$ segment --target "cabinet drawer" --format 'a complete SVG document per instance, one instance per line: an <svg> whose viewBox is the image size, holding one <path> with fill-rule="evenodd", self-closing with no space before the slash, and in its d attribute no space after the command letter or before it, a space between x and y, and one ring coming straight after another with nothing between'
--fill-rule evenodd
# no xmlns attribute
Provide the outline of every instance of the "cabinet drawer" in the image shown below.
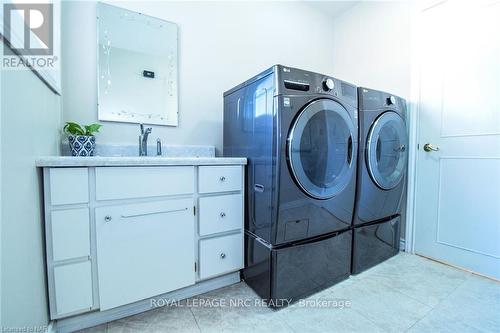
<svg viewBox="0 0 500 333"><path fill-rule="evenodd" d="M241 232L237 234L219 237L203 240L200 241L200 278L203 279L233 271L243 268L243 237Z"/></svg>
<svg viewBox="0 0 500 333"><path fill-rule="evenodd" d="M199 166L199 192L202 193L222 192L229 191L238 191L242 189L242 166Z"/></svg>
<svg viewBox="0 0 500 333"><path fill-rule="evenodd" d="M89 208L84 208L80 209L60 210L51 212L51 224L52 250L53 260L56 261L87 256L90 256L90 233L89 212Z"/></svg>
<svg viewBox="0 0 500 333"><path fill-rule="evenodd" d="M88 168L51 168L49 172L50 178L50 201L52 205L76 204L81 203L87 203L89 200L88 175Z"/></svg>
<svg viewBox="0 0 500 333"><path fill-rule="evenodd" d="M52 318L57 317L62 317L67 314L91 309L93 303L92 292L92 283L91 264L89 260L81 263L59 266L54 267L54 276L55 296L56 304L55 308L57 313L52 315Z"/></svg>
<svg viewBox="0 0 500 333"><path fill-rule="evenodd" d="M203 197L199 199L199 232L201 236L238 229L242 229L243 225L243 213L242 194L235 194L231 195L210 197Z"/></svg>
<svg viewBox="0 0 500 333"><path fill-rule="evenodd" d="M102 167L96 168L96 200L102 200L123 199L160 196L189 194L194 192L194 167L190 166L184 167Z"/></svg>

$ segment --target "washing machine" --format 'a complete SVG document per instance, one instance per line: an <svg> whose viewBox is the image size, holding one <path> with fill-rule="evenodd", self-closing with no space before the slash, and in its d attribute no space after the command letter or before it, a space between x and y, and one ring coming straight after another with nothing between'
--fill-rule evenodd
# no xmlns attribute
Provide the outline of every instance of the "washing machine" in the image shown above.
<svg viewBox="0 0 500 333"><path fill-rule="evenodd" d="M264 299L299 299L344 279L350 275L352 232L351 228L356 187L356 170L358 145L357 88L353 85L329 76L289 67L276 65L230 90L224 94L224 114L223 155L229 157L247 157L246 179L245 232L245 267L242 274L246 282Z"/></svg>
<svg viewBox="0 0 500 333"><path fill-rule="evenodd" d="M399 250L400 238L401 210L402 202L406 188L406 179L408 159L408 139L406 119L406 104L405 100L392 94L371 89L358 87L359 143L357 186L355 210L353 222L353 243L352 272L356 274L369 268L383 261L396 254Z"/></svg>

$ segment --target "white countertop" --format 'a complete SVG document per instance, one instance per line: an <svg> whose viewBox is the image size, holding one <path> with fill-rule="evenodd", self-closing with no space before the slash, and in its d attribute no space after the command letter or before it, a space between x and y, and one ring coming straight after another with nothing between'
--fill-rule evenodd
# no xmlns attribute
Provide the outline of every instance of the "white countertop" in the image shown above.
<svg viewBox="0 0 500 333"><path fill-rule="evenodd" d="M86 157L58 156L39 157L36 161L36 167L88 167L111 166L167 166L190 165L247 165L247 158L212 157L141 157L137 156L111 157L100 156Z"/></svg>

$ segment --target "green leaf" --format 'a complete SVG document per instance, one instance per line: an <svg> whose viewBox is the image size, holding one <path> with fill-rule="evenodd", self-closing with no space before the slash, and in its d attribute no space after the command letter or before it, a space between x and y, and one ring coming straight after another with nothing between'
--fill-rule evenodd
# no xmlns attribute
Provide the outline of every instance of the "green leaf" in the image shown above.
<svg viewBox="0 0 500 333"><path fill-rule="evenodd" d="M93 123L95 124L86 125L85 128L85 135L89 135L90 136L94 134L95 133L99 132L99 130L102 126L103 125Z"/></svg>
<svg viewBox="0 0 500 333"><path fill-rule="evenodd" d="M72 122L67 122L63 128L63 131L68 134L75 135L85 135L85 131L79 124Z"/></svg>

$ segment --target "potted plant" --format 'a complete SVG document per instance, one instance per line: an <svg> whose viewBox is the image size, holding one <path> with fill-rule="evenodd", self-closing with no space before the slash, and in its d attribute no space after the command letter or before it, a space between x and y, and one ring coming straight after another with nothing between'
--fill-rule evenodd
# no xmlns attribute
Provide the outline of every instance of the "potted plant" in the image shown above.
<svg viewBox="0 0 500 333"><path fill-rule="evenodd" d="M63 130L68 136L69 145L72 156L94 156L94 152L96 143L94 133L98 132L102 125L98 124L94 124L86 125L82 126L77 123L73 122L66 122L65 127L64 125Z"/></svg>

